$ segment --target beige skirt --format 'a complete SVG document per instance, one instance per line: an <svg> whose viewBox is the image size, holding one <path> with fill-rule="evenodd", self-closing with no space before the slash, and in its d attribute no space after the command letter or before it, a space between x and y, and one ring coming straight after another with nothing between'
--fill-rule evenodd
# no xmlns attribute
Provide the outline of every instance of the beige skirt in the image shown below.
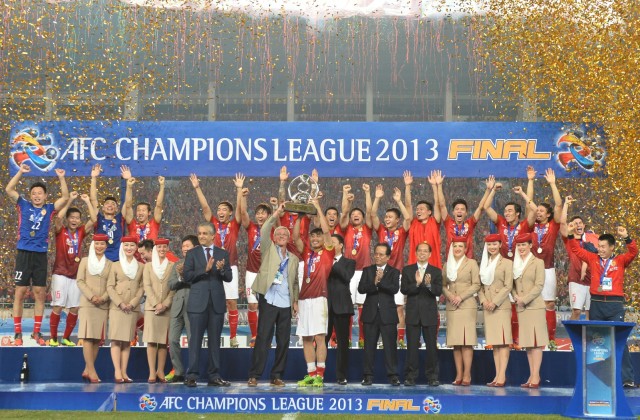
<svg viewBox="0 0 640 420"><path fill-rule="evenodd" d="M109 313L109 321L108 336L109 340L129 342L134 339L136 323L139 315L139 311L132 312L128 314L124 313L122 310L114 308L110 308Z"/></svg>
<svg viewBox="0 0 640 420"><path fill-rule="evenodd" d="M447 317L446 342L448 347L455 346L475 346L477 342L476 324L477 312L476 307L468 309L447 310L446 313Z"/></svg>
<svg viewBox="0 0 640 420"><path fill-rule="evenodd" d="M170 308L159 315L155 315L154 311L150 310L145 311L144 318L144 324L143 341L146 343L154 343L166 345L168 342L168 333L170 321Z"/></svg>
<svg viewBox="0 0 640 420"><path fill-rule="evenodd" d="M496 309L492 312L484 310L484 323L486 344L496 346L513 344L511 324L511 310L510 307L507 309Z"/></svg>
<svg viewBox="0 0 640 420"><path fill-rule="evenodd" d="M549 342L546 318L546 308L540 309L526 309L523 311L517 313L519 326L519 346L527 348L542 347L546 346Z"/></svg>
<svg viewBox="0 0 640 420"><path fill-rule="evenodd" d="M105 330L108 314L108 310L95 307L80 307L78 314L78 339L91 339L100 340L105 338Z"/></svg>

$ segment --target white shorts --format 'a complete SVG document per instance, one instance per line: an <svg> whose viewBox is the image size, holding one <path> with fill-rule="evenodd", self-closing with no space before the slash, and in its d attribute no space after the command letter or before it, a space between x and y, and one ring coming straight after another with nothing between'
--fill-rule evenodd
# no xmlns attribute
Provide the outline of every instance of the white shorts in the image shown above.
<svg viewBox="0 0 640 420"><path fill-rule="evenodd" d="M239 293L238 289L239 285L238 272L238 267L235 265L231 266L232 274L232 282L223 282L225 292L225 296L226 300L237 300L239 297Z"/></svg>
<svg viewBox="0 0 640 420"><path fill-rule="evenodd" d="M590 286L581 284L574 282L569 282L569 293L571 304L572 309L576 309L581 310L583 309L588 311L590 308L590 303L591 299L590 292Z"/></svg>
<svg viewBox="0 0 640 420"><path fill-rule="evenodd" d="M52 275L51 289L52 301L51 305L67 308L74 308L79 307L81 293L78 287L75 279L71 279L65 276L57 274Z"/></svg>
<svg viewBox="0 0 640 420"><path fill-rule="evenodd" d="M363 305L366 298L366 294L361 294L357 291L360 280L363 272L360 270L356 270L350 282L350 288L352 299L353 304Z"/></svg>
<svg viewBox="0 0 640 420"><path fill-rule="evenodd" d="M323 297L319 297L317 298L298 300L298 318L296 334L301 337L307 337L324 334L327 334L328 326L328 309L327 298Z"/></svg>
<svg viewBox="0 0 640 420"><path fill-rule="evenodd" d="M257 273L255 273L247 271L246 273L245 280L246 291L247 301L250 304L256 304L259 302L258 301L252 289L251 288L254 282L257 277Z"/></svg>
<svg viewBox="0 0 640 420"><path fill-rule="evenodd" d="M557 294L556 287L557 289L557 284L555 268L545 269L545 279L543 289L541 295L544 301L555 301Z"/></svg>
<svg viewBox="0 0 640 420"><path fill-rule="evenodd" d="M405 305L405 296L400 290L394 295L394 299L396 306L401 306ZM399 281L400 285L401 277L403 276L399 276Z"/></svg>

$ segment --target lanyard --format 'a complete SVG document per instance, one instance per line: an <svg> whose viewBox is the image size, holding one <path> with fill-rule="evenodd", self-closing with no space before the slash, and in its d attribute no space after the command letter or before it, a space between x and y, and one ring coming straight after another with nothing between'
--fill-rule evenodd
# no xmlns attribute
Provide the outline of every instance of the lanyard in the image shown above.
<svg viewBox="0 0 640 420"><path fill-rule="evenodd" d="M391 234L389 230L390 229L386 229L386 240L392 251L393 249L393 243L394 245L393 236L395 236Z"/></svg>
<svg viewBox="0 0 640 420"><path fill-rule="evenodd" d="M78 231L76 230L74 235L72 235L69 229L70 228L66 228L67 234L71 241L71 244L74 252L74 256L78 256L78 249L79 245L78 240Z"/></svg>
<svg viewBox="0 0 640 420"><path fill-rule="evenodd" d="M219 233L221 243L221 247L224 248L225 244L226 237L229 231L228 224L223 227L225 228L222 228L222 223L219 224L220 228L218 230L218 235Z"/></svg>
<svg viewBox="0 0 640 420"><path fill-rule="evenodd" d="M254 240L253 246L252 247L252 251L256 250L260 243L261 239L261 227L256 225L256 234Z"/></svg>
<svg viewBox="0 0 640 420"><path fill-rule="evenodd" d="M603 272L600 278L600 284L602 285L604 278L605 278L611 264L611 263L615 257L615 255L613 255L608 259L606 261L606 265L602 258L600 258L600 265L603 269Z"/></svg>
<svg viewBox="0 0 640 420"><path fill-rule="evenodd" d="M538 244L540 248L542 245L542 240L548 229L548 225L543 228L545 229L543 229L541 224L536 224L536 232L538 240Z"/></svg>
<svg viewBox="0 0 640 420"><path fill-rule="evenodd" d="M315 251L312 250L309 257L307 264L307 279L310 279L313 265L315 255Z"/></svg>
<svg viewBox="0 0 640 420"><path fill-rule="evenodd" d="M518 226L517 225L513 228L513 232L510 225L508 223L507 228L507 233L508 245L508 249L511 250L512 248L513 243L517 230Z"/></svg>

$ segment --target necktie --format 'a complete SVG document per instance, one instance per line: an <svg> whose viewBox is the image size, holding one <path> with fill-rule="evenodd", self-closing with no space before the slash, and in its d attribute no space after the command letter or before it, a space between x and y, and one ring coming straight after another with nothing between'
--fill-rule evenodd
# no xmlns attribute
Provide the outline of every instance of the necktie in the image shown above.
<svg viewBox="0 0 640 420"><path fill-rule="evenodd" d="M425 267L423 266L421 267L419 267L419 273L421 278L424 278L425 271Z"/></svg>
<svg viewBox="0 0 640 420"><path fill-rule="evenodd" d="M212 256L211 252L211 248L207 247L206 250L207 257L207 261L209 261L209 260Z"/></svg>

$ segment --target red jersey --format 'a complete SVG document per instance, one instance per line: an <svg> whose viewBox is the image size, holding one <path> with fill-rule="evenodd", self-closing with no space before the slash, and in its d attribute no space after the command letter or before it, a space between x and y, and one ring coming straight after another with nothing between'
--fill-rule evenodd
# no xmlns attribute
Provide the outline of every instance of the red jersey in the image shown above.
<svg viewBox="0 0 640 420"><path fill-rule="evenodd" d="M338 224L332 229L330 229L330 233L331 235L336 234L340 235L344 237L344 233L340 225Z"/></svg>
<svg viewBox="0 0 640 420"><path fill-rule="evenodd" d="M448 255L449 249L453 238L458 237L464 237L467 239L466 246L467 246L466 257L470 259L474 259L473 246L474 244L473 239L473 235L477 222L474 216L467 219L462 225L458 225L452 216L448 216L444 221L444 227L446 235L446 240L445 255Z"/></svg>
<svg viewBox="0 0 640 420"><path fill-rule="evenodd" d="M567 253L569 262L568 273L568 282L574 282L583 285L590 286L591 272L588 266L585 275L584 279L581 280L582 272L582 262L574 252L572 252L568 245L568 238L562 237ZM578 240L581 248L585 248L585 244L589 243L596 247L598 243L598 236L592 233L584 233L582 239Z"/></svg>
<svg viewBox="0 0 640 420"><path fill-rule="evenodd" d="M352 224L349 224L346 229L344 240L344 248L343 255L348 258L356 260L356 270L360 271L371 264L371 256L370 247L372 236L372 229L365 224L362 224L359 228L354 228Z"/></svg>
<svg viewBox="0 0 640 420"><path fill-rule="evenodd" d="M591 277L590 292L592 296L624 296L624 292L623 285L625 268L631 263L638 253L638 248L634 239L627 244L627 252L618 256L614 254L611 258L604 260L597 255L581 248L578 241L574 239L570 239L567 243L568 247L577 255L579 259L588 263L591 271ZM611 291L599 289L607 277L611 279Z"/></svg>
<svg viewBox="0 0 640 420"><path fill-rule="evenodd" d="M254 273L258 273L260 268L261 262L260 244L261 234L261 227L252 221L247 228L248 244L248 253L247 260L246 271ZM273 228L270 235L273 236Z"/></svg>
<svg viewBox="0 0 640 420"><path fill-rule="evenodd" d="M543 260L545 265L545 269L554 268L554 255L555 245L558 235L560 227L560 224L550 219L546 225L538 223L535 224L533 230L532 251L535 256Z"/></svg>
<svg viewBox="0 0 640 420"><path fill-rule="evenodd" d="M52 273L65 276L72 279L76 278L81 256L82 243L86 235L85 226L83 225L76 229L76 233L71 233L69 229L64 227L55 235L56 245L56 251L54 265Z"/></svg>
<svg viewBox="0 0 640 420"><path fill-rule="evenodd" d="M293 231L296 221L300 215L296 213L285 212L279 220L280 221L280 225L285 227L289 230L290 236L290 241L287 247L288 251L291 252L299 258L299 260L302 260L302 254L298 250L293 241ZM302 239L305 248L308 247L309 239L310 218L302 216L300 223L300 238Z"/></svg>
<svg viewBox="0 0 640 420"><path fill-rule="evenodd" d="M240 226L238 222L234 219L225 224L219 222L217 218L213 216L210 221L214 226L215 230L214 245L223 249L229 253L229 264L232 266L238 266L238 256L237 245Z"/></svg>
<svg viewBox="0 0 640 420"><path fill-rule="evenodd" d="M515 253L515 239L519 234L530 233L530 228L526 219L520 222L515 226L509 225L503 215L498 215L496 225L499 234L501 238L501 245L500 252L503 257L512 260ZM536 257L538 256L535 247L532 251ZM509 255L510 251L512 255Z"/></svg>
<svg viewBox="0 0 640 420"><path fill-rule="evenodd" d="M302 284L299 294L299 300L310 299L320 297L327 297L327 281L333 265L333 259L335 255L335 250L324 248L316 252L306 247L303 254L304 268Z"/></svg>
<svg viewBox="0 0 640 420"><path fill-rule="evenodd" d="M139 224L135 218L128 224L128 232L130 236L135 236L139 243L140 242L145 239L149 239L154 240L158 238L160 229L160 225L153 218L149 220L146 224Z"/></svg>
<svg viewBox="0 0 640 420"><path fill-rule="evenodd" d="M401 272L404 266L404 250L408 233L402 225L394 231L391 231L381 224L377 230L378 240L379 243L387 243L391 248L391 254L387 263L391 266L396 268Z"/></svg>
<svg viewBox="0 0 640 420"><path fill-rule="evenodd" d="M441 251L440 223L436 222L434 217L430 216L425 223L423 223L415 218L412 220L409 232L409 242L410 246L409 253L408 264L413 264L417 262L417 259L415 250L417 245L421 243L427 243L430 245L432 252L427 264L429 264L442 269Z"/></svg>

